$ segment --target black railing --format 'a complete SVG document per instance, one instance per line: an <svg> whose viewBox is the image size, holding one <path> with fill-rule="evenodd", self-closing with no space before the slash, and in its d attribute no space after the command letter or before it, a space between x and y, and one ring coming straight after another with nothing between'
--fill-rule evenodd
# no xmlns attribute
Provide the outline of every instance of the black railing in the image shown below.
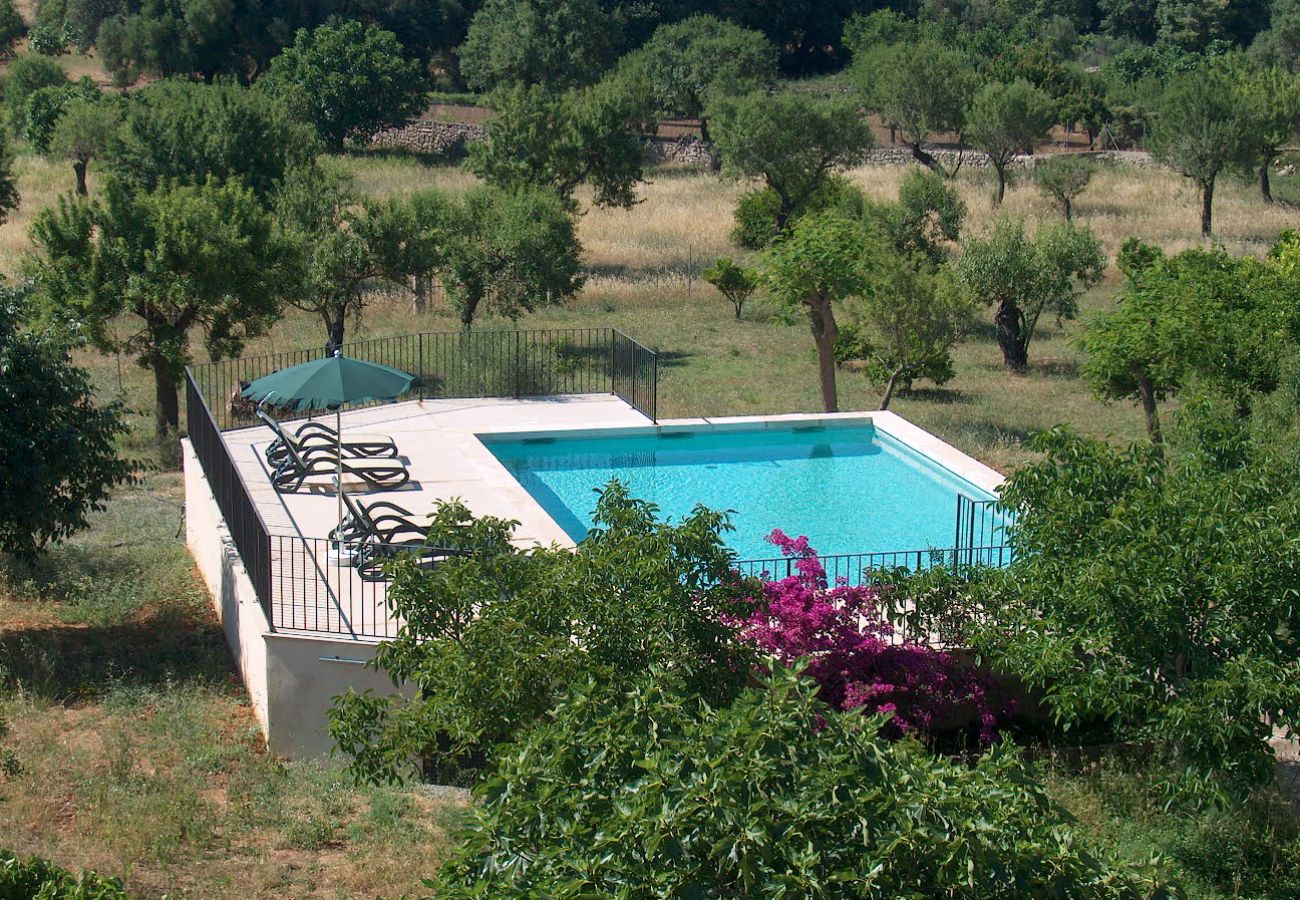
<svg viewBox="0 0 1300 900"><path fill-rule="evenodd" d="M185 374L187 412L187 434L235 546L249 576L258 599L270 623L274 626L271 605L271 544L267 529L242 477L231 457L215 420L189 370Z"/></svg>
<svg viewBox="0 0 1300 900"><path fill-rule="evenodd" d="M599 393L614 393L657 422L657 353L613 328L575 328L569 329L450 332L427 332L345 343L343 353L347 356L393 366L417 376L406 399L473 398L512 398ZM324 355L323 347L193 365L193 377L222 431L255 424L255 405L238 397L242 387L256 378Z"/></svg>
<svg viewBox="0 0 1300 900"><path fill-rule="evenodd" d="M839 583L855 586L873 582L879 573L901 570L916 572L942 567L954 571L975 566L1004 567L1012 561L1011 548L1003 544L993 546L918 550L818 556L819 561L825 570L828 582L833 585ZM790 557L737 561L736 566L741 575L769 580L779 580L797 575L797 558Z"/></svg>
<svg viewBox="0 0 1300 900"><path fill-rule="evenodd" d="M611 334L610 357L611 384L613 393L657 422L658 366L658 353L615 330Z"/></svg>
<svg viewBox="0 0 1300 900"><path fill-rule="evenodd" d="M967 565L978 564L977 551L1003 546L1007 540L1006 529L1010 517L1000 506L997 499L976 500L959 493L957 497L954 548L966 552L967 557L958 560Z"/></svg>
<svg viewBox="0 0 1300 900"><path fill-rule="evenodd" d="M277 534L271 536L271 595L272 621L276 628L338 635L356 639L392 638L396 635L399 623L391 617L387 601L388 581L384 565L402 555L417 555L427 564L446 556L446 552L406 545L362 544L339 544L329 539Z"/></svg>

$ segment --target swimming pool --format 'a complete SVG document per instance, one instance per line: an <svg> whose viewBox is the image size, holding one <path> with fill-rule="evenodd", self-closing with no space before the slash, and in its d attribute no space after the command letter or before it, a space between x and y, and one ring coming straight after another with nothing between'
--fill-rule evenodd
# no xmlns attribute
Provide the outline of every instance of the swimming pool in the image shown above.
<svg viewBox="0 0 1300 900"><path fill-rule="evenodd" d="M527 437L479 435L486 447L573 540L580 540L588 531L598 489L616 477L628 486L633 496L656 503L662 515L679 519L698 505L731 512L735 530L725 538L741 559L769 558L780 554L765 538L776 527L793 536L806 535L821 555L953 547L959 494L976 501L992 500L993 495L869 422L857 418L851 424L713 429L684 428L622 434L580 432Z"/></svg>

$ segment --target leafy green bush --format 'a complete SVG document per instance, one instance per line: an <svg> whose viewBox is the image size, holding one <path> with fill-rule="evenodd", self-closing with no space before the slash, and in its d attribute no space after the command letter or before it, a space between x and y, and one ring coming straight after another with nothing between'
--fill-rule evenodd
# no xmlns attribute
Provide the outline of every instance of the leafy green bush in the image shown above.
<svg viewBox="0 0 1300 900"><path fill-rule="evenodd" d="M1017 557L1007 576L981 599L982 615L971 634L973 646L998 666L1044 692L1044 701L1058 722L1068 728L1102 717L1124 738L1149 742L1176 767L1196 776L1192 786L1227 787L1239 796L1271 779L1275 766L1269 742L1274 729L1300 729L1300 632L1295 611L1300 562L1293 548L1300 529L1300 495L1294 490L1295 450L1221 471L1214 452L1203 460L1189 452L1173 466L1153 446L1119 450L1057 430L1038 436L1031 445L1046 457L1014 473L1002 487L1001 498L1017 514L1009 536Z"/></svg>
<svg viewBox="0 0 1300 900"><path fill-rule="evenodd" d="M488 754L547 716L572 683L591 677L616 691L625 689L654 664L670 667L703 697L718 703L729 698L749 670L748 656L721 619L734 608L741 591L732 583L731 556L721 539L726 516L699 508L678 523L658 523L654 506L631 498L616 481L595 498L594 531L575 549L519 549L510 543L515 523L489 517L475 519L460 502L442 503L433 514L429 544L463 553L424 571L413 559L397 563L387 597L393 613L403 623L395 639L381 644L375 661L396 683L417 686L415 699L351 693L340 696L330 714L330 734L351 758L351 773L362 781L396 780L423 757L445 770Z"/></svg>
<svg viewBox="0 0 1300 900"><path fill-rule="evenodd" d="M842 897L1172 897L1152 870L1132 871L1082 846L1065 817L1009 751L997 750L967 767L930 755L914 742L890 743L879 734L886 719L830 710L815 698L816 686L797 669L774 664L769 674L726 707L694 699L678 676L658 670L620 698L586 683L555 711L553 718L521 739L478 790L478 804L457 854L430 885L440 898L505 896Z"/></svg>
<svg viewBox="0 0 1300 900"><path fill-rule="evenodd" d="M7 850L0 849L0 900L129 900L129 896L118 879L105 877L88 870L76 875L37 857L21 860Z"/></svg>
<svg viewBox="0 0 1300 900"><path fill-rule="evenodd" d="M35 53L26 53L17 56L10 64L5 73L3 82L4 102L10 118L10 125L15 135L23 135L26 126L27 100L32 93L41 88L63 86L70 82L61 65L52 59Z"/></svg>

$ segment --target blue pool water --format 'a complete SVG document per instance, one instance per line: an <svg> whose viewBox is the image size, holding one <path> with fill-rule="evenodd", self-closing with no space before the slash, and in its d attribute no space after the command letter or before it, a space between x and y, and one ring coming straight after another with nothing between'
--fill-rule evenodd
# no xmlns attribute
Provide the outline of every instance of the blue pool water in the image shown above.
<svg viewBox="0 0 1300 900"><path fill-rule="evenodd" d="M482 439L491 452L575 541L587 534L598 489L615 477L627 484L633 496L658 504L661 515L679 519L698 505L731 512L735 529L726 539L741 559L767 558L781 555L765 538L776 527L793 536L806 535L821 555L953 547L958 493L982 501L993 497L895 439L868 426L681 432L604 437L561 436L525 439Z"/></svg>

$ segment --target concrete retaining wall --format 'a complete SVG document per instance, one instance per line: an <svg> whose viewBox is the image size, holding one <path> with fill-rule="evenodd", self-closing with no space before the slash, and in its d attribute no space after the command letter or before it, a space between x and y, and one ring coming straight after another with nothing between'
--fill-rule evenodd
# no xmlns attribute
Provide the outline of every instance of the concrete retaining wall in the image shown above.
<svg viewBox="0 0 1300 900"><path fill-rule="evenodd" d="M331 700L351 687L361 691L368 689L387 694L395 690L385 675L362 665L374 657L378 644L299 633L272 632L199 463L187 439L183 445L187 545L200 570L259 723L272 753L292 758L324 756L333 748L325 730Z"/></svg>

